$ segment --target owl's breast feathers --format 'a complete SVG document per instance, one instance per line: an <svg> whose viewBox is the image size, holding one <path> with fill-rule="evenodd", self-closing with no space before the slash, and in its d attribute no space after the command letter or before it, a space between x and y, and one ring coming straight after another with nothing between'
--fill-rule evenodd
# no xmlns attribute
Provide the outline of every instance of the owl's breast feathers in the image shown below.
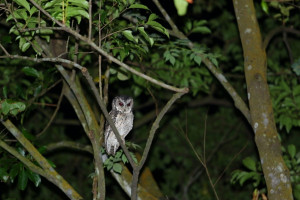
<svg viewBox="0 0 300 200"><path fill-rule="evenodd" d="M118 131L122 137L124 139L128 133L129 133L133 126L133 122L134 116L132 112L128 113L123 113L119 112L116 117L116 121L114 122L116 127Z"/></svg>

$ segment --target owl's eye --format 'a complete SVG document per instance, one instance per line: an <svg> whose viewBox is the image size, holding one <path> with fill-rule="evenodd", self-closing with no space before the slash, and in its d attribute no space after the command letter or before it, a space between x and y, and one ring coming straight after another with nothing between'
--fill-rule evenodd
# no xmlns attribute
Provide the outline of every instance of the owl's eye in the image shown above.
<svg viewBox="0 0 300 200"><path fill-rule="evenodd" d="M127 106L130 106L131 104L132 103L128 103Z"/></svg>
<svg viewBox="0 0 300 200"><path fill-rule="evenodd" d="M121 102L119 102L119 105L122 107L125 105Z"/></svg>

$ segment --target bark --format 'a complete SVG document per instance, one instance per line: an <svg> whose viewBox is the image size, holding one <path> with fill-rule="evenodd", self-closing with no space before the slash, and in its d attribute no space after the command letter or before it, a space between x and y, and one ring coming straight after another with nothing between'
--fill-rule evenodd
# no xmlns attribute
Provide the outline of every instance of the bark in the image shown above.
<svg viewBox="0 0 300 200"><path fill-rule="evenodd" d="M269 200L293 200L289 171L284 162L282 155L280 142L278 136L274 119L272 104L268 87L266 73L267 69L266 54L263 44L259 27L255 13L255 10L253 0L233 0L234 7L244 54L244 65L250 110L251 120L251 125L255 134L255 140L258 150L263 171L267 186Z"/></svg>

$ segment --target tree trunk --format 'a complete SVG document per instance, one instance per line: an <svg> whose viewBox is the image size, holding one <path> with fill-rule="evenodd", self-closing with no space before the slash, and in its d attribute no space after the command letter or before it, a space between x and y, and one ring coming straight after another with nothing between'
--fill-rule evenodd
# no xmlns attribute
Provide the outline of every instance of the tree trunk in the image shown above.
<svg viewBox="0 0 300 200"><path fill-rule="evenodd" d="M282 155L280 142L277 134L276 125L274 120L272 104L268 87L266 74L267 68L267 61L265 49L264 50L261 35L255 12L254 4L252 0L233 0L234 7L244 54L244 67L247 87L251 118L251 125L255 134L255 140L258 150L263 171L267 186L269 200L293 200L289 171L284 162Z"/></svg>

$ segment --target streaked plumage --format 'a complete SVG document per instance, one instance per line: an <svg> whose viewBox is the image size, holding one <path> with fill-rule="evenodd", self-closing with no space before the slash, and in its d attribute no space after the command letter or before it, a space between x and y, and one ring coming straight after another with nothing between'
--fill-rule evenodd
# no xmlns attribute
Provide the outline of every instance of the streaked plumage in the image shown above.
<svg viewBox="0 0 300 200"><path fill-rule="evenodd" d="M133 122L134 116L132 111L133 105L133 99L132 97L122 96L118 96L113 99L112 104L112 109L109 114L113 121L119 133L124 144L125 144L125 138L132 128L133 126ZM105 141L105 145L106 151L108 155L115 155L116 152L120 145L108 122L106 122L105 133L104 131Z"/></svg>

